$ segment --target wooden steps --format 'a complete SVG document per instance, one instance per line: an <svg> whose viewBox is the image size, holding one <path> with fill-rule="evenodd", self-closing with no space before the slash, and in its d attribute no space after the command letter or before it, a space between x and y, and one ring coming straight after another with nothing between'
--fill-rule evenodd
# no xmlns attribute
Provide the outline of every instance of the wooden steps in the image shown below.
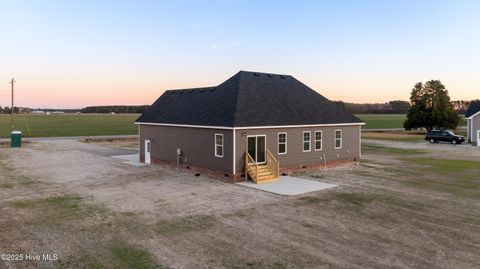
<svg viewBox="0 0 480 269"><path fill-rule="evenodd" d="M257 174L256 181L257 184L261 183L270 182L274 181L278 179L275 175L273 171L266 165L259 165Z"/></svg>
<svg viewBox="0 0 480 269"><path fill-rule="evenodd" d="M255 162L248 152L245 152L245 164L246 174L257 184L275 181L279 179L279 163L273 156L267 148L267 159L265 164L259 164Z"/></svg>

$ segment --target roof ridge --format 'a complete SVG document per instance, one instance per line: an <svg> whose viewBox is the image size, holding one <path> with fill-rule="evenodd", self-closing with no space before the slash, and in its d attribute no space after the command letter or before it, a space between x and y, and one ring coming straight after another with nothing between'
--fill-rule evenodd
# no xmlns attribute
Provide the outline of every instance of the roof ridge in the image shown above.
<svg viewBox="0 0 480 269"><path fill-rule="evenodd" d="M196 90L209 89L217 87L218 86L210 86L206 87L201 87L189 88L173 89L165 90L165 92L179 91L192 90Z"/></svg>
<svg viewBox="0 0 480 269"><path fill-rule="evenodd" d="M235 75L232 77L238 76L237 81L238 79L238 83L236 83L236 91L234 94L234 98L233 117L233 124L232 122L233 127L235 127L237 120L237 116L238 98L240 90L241 78L243 73L241 73L246 71L240 71Z"/></svg>
<svg viewBox="0 0 480 269"><path fill-rule="evenodd" d="M241 70L237 73L241 73L246 74L244 73L252 74L267 75L276 76L293 77L292 75L284 74L272 73L266 72L250 71L245 70Z"/></svg>

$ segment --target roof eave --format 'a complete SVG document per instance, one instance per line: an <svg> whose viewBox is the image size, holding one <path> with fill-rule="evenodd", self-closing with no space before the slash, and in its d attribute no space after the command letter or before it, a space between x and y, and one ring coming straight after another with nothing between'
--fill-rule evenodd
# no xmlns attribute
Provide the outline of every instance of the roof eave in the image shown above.
<svg viewBox="0 0 480 269"><path fill-rule="evenodd" d="M468 119L472 119L477 116L480 115L480 111L478 111L478 112L468 117L465 117Z"/></svg>
<svg viewBox="0 0 480 269"><path fill-rule="evenodd" d="M256 129L268 129L291 128L301 128L318 127L322 126L326 127L345 126L357 126L355 125L362 126L366 124L364 122L346 123L321 124L316 124L294 125L283 125L261 126L244 126L240 127L218 126L198 125L178 124L162 123L140 122L134 122L134 124L139 125L165 126L176 127L196 128L213 129L239 130Z"/></svg>

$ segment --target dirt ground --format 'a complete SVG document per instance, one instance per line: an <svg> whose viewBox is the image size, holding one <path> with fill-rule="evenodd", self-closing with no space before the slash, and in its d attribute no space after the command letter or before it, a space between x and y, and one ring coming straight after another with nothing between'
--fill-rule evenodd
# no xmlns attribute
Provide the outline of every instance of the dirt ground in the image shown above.
<svg viewBox="0 0 480 269"><path fill-rule="evenodd" d="M135 167L110 156L133 153L132 141L103 141L99 143L85 143L70 139L33 142L20 149L0 148L0 254L18 254L2 256L0 268L328 268L480 268L480 148L427 143L366 140L361 164L301 173L296 175L340 186L332 189L291 197L276 195L201 176L196 178L190 171L156 165ZM57 259L35 261L26 259L26 254L54 254Z"/></svg>

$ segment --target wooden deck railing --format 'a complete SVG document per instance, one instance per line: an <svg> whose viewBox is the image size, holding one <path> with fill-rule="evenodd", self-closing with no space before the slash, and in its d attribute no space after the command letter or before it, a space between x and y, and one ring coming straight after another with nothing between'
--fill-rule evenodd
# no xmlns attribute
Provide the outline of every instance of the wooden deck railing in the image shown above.
<svg viewBox="0 0 480 269"><path fill-rule="evenodd" d="M266 164L273 173L275 176L275 178L279 178L279 162L267 148L267 157Z"/></svg>
<svg viewBox="0 0 480 269"><path fill-rule="evenodd" d="M259 164L254 160L247 150L245 153L245 176L250 176L252 180L256 183L258 183L258 174ZM267 148L266 157L266 162L264 165L270 170L276 180L279 178L279 162Z"/></svg>
<svg viewBox="0 0 480 269"><path fill-rule="evenodd" d="M257 183L258 165L248 152L247 150L245 153L245 169L246 169L245 173L245 177L248 177L249 174L250 176L255 183Z"/></svg>

